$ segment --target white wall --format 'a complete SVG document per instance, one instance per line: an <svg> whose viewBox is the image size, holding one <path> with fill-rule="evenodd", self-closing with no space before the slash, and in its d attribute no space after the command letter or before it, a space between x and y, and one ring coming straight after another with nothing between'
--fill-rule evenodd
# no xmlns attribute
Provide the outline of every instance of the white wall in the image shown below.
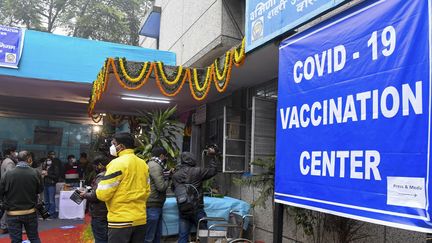
<svg viewBox="0 0 432 243"><path fill-rule="evenodd" d="M161 7L161 19L159 45L159 49L175 52L178 65L191 65L203 58L222 55L226 50L239 43L242 37L242 33L238 31L239 25L242 29L244 24L241 22L243 5L238 3L234 4L229 0L224 2L230 7L223 6L223 0L156 0L155 5ZM155 41L151 41L146 39L140 44L144 47L155 48ZM235 25L231 16L235 16L239 24ZM215 53L210 53L221 46L223 46L222 50L219 50Z"/></svg>

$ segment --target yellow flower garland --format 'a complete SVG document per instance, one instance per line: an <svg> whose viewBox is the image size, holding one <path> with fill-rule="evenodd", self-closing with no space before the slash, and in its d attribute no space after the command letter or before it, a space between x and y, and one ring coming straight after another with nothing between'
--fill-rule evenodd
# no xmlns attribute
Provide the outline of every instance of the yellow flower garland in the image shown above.
<svg viewBox="0 0 432 243"><path fill-rule="evenodd" d="M211 65L211 66L207 68L207 71L205 81L203 85L202 90L197 92L201 92L204 91L201 97L200 97L196 94L195 89L193 86L192 82L190 80L189 84L191 92L192 95L195 100L200 101L206 98L208 94L209 90L211 86L209 80L210 82L212 75L213 77L214 65ZM194 83L197 84L198 82L198 78L196 69L194 69L194 76L193 74Z"/></svg>
<svg viewBox="0 0 432 243"><path fill-rule="evenodd" d="M182 74L183 68L182 66L178 66L177 75L173 81L170 81L168 80L164 71L162 62L157 62L157 64L160 76L162 77L162 79L166 84L171 85L176 85L179 80Z"/></svg>
<svg viewBox="0 0 432 243"><path fill-rule="evenodd" d="M228 66L227 71L224 82L221 86L218 82L223 80L217 80L217 79L215 76L214 79L215 86L218 92L221 93L225 92L227 88L231 78L231 74L233 63L233 55L230 55L229 65ZM215 75L216 77L216 74Z"/></svg>
<svg viewBox="0 0 432 243"><path fill-rule="evenodd" d="M237 51L237 49L233 49L234 59L234 64L238 67L242 65L245 58L245 39L243 39L241 45L240 52Z"/></svg>
<svg viewBox="0 0 432 243"><path fill-rule="evenodd" d="M141 83L134 87L129 87L120 77L114 62L114 59L111 59L111 67L115 76L116 79L120 85L124 88L128 90L137 90L141 88L142 86L146 84L150 76L150 75L154 68L155 64L156 63L151 63L146 76L141 82Z"/></svg>
<svg viewBox="0 0 432 243"><path fill-rule="evenodd" d="M203 84L200 87L197 69L191 69L178 66L177 74L174 80L168 80L163 68L163 63L159 62L145 62L138 76L133 79L127 72L123 58L118 59L120 68L125 81L121 78L117 69L113 58L108 58L93 84L88 111L89 116L93 116L96 103L100 100L102 95L106 90L108 83L110 70L114 74L115 78L122 87L129 90L137 90L146 84L153 71L159 90L166 96L174 96L178 94L187 80L189 81L190 90L192 95L195 100L200 101L206 98L209 92L212 80L218 92L225 92L231 78L232 65L239 67L244 63L246 55L245 52L245 39L243 39L240 48L233 48L225 54L223 70L219 70L217 59L213 62L211 66L207 67L206 76ZM181 82L175 92L171 93L165 92L162 82L169 86L173 86ZM125 80L134 83L140 83L132 88L127 84Z"/></svg>
<svg viewBox="0 0 432 243"><path fill-rule="evenodd" d="M214 62L215 70L215 74L217 78L219 81L223 80L226 76L229 64L230 65L232 65L231 60L231 54L228 50L225 55L225 60L222 74L219 73L219 66L217 62L217 60L216 58Z"/></svg>
<svg viewBox="0 0 432 243"><path fill-rule="evenodd" d="M179 86L175 92L171 93L166 92L164 88L163 89L162 84L157 71L154 72L157 85L162 94L168 97L172 97L175 96L181 91L186 80L189 79L190 81L190 69L186 68L184 72L184 75L180 85Z"/></svg>
<svg viewBox="0 0 432 243"><path fill-rule="evenodd" d="M139 82L143 77L147 69L149 62L145 62L139 75L135 78L130 77L126 70L124 65L123 58L119 58L119 65L123 75L127 80L133 83Z"/></svg>
<svg viewBox="0 0 432 243"><path fill-rule="evenodd" d="M201 92L205 90L207 86L208 84L209 86L209 81L211 80L210 71L211 71L211 67L207 67L206 75L204 83L202 87L199 86L199 82L198 77L197 70L195 67L193 70L193 78L195 86L195 89L199 92Z"/></svg>

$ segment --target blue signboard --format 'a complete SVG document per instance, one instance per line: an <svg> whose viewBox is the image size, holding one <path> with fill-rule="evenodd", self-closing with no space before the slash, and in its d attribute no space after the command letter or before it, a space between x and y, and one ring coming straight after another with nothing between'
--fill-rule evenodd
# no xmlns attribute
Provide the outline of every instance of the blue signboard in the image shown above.
<svg viewBox="0 0 432 243"><path fill-rule="evenodd" d="M24 31L18 28L14 28L0 25L0 67L18 68L18 64L21 56L24 38Z"/></svg>
<svg viewBox="0 0 432 243"><path fill-rule="evenodd" d="M247 52L278 36L292 29L344 1L345 0L246 0L246 28L246 52Z"/></svg>
<svg viewBox="0 0 432 243"><path fill-rule="evenodd" d="M432 0L414 0L408 1L383 0L379 1L366 1L347 12L294 37L283 41L280 46L277 125L275 197L277 202L375 223L412 230L432 233L430 200L431 196L430 178L431 122L431 22Z"/></svg>

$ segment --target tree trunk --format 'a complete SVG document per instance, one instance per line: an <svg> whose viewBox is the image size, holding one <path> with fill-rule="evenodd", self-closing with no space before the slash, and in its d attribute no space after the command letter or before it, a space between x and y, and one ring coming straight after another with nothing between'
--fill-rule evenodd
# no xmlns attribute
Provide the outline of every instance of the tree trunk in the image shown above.
<svg viewBox="0 0 432 243"><path fill-rule="evenodd" d="M79 16L81 17L85 15L88 7L91 1L92 0L87 0L84 6L81 11ZM74 28L74 31L72 36L75 37L77 36L78 30L78 25L77 22Z"/></svg>

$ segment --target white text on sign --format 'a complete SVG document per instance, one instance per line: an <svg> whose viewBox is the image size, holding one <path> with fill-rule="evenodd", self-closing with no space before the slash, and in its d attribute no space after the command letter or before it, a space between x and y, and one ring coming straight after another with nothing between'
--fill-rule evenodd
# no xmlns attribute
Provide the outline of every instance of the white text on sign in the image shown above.
<svg viewBox="0 0 432 243"><path fill-rule="evenodd" d="M352 179L381 180L381 176L378 167L380 163L381 157L379 152L375 150L354 150L350 151L303 151L300 156L299 162L300 170L303 175L322 176L337 177L341 178L348 177ZM349 173L344 172L348 166L349 170Z"/></svg>

